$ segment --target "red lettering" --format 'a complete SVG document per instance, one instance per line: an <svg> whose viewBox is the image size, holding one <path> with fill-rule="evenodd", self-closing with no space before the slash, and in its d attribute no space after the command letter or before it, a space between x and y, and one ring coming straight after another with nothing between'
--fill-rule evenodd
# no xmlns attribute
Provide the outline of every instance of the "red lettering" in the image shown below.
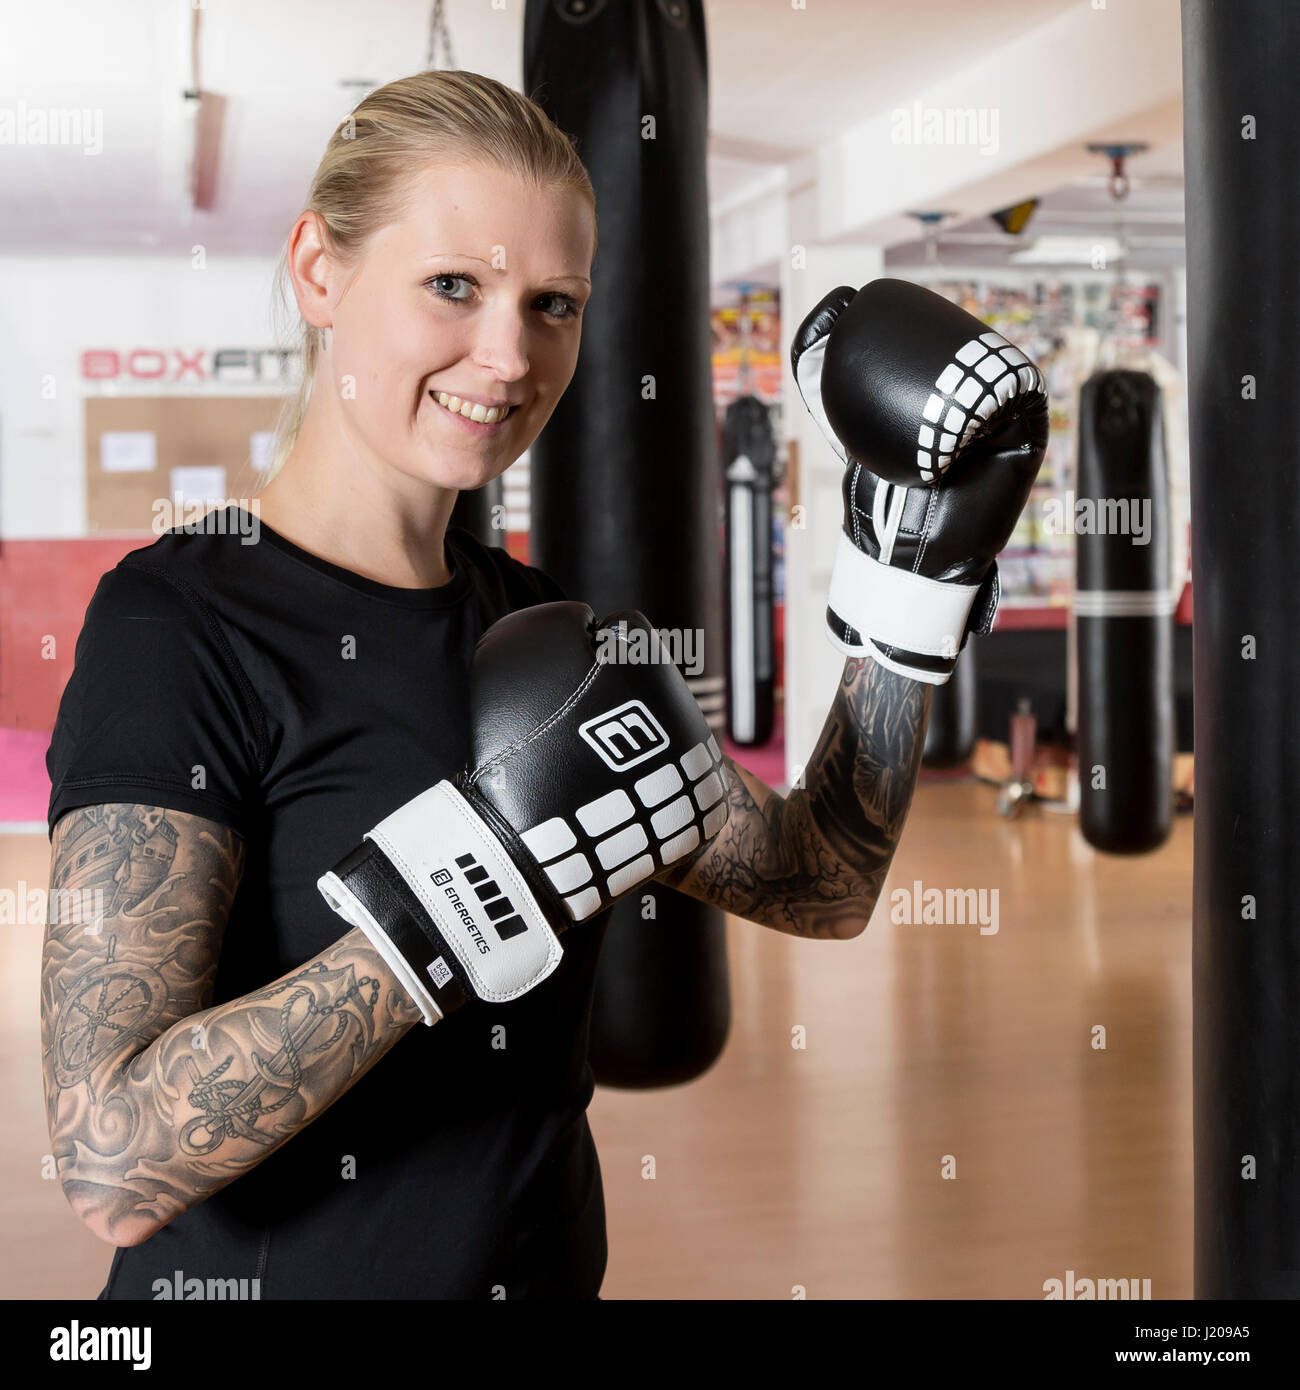
<svg viewBox="0 0 1300 1390"><path fill-rule="evenodd" d="M133 378L152 380L160 379L166 372L166 357L161 351L154 349L138 349L131 352L127 360L127 371ZM150 370L145 364L153 363L157 370Z"/></svg>
<svg viewBox="0 0 1300 1390"><path fill-rule="evenodd" d="M187 371L192 371L201 381L205 376L202 365L203 349L196 350L192 357L187 357L179 348L175 353L177 361L176 377L177 381L184 377Z"/></svg>
<svg viewBox="0 0 1300 1390"><path fill-rule="evenodd" d="M81 361L82 377L91 381L115 378L120 370L118 353L111 349L93 349L82 352Z"/></svg>

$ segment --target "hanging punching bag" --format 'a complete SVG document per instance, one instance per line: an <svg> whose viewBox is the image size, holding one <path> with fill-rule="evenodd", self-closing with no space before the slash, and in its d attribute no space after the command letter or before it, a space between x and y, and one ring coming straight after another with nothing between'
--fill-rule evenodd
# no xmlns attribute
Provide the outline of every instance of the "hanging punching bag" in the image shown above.
<svg viewBox="0 0 1300 1390"><path fill-rule="evenodd" d="M721 433L723 474L726 486L727 628L727 726L730 739L740 746L762 745L772 736L774 712L772 557L772 493L777 447L768 409L758 398L749 395L737 398L725 410Z"/></svg>
<svg viewBox="0 0 1300 1390"><path fill-rule="evenodd" d="M977 638L973 636L968 639L947 682L934 687L922 756L923 767L941 771L959 767L971 761L977 736Z"/></svg>
<svg viewBox="0 0 1300 1390"><path fill-rule="evenodd" d="M573 380L532 451L532 559L568 592L603 613L635 607L694 651L683 672L719 736L724 701L718 454L712 398L706 169L707 104L705 35L702 0L528 0L525 13L525 90L574 141L595 185L600 233L592 296L584 311L581 349ZM729 1028L730 1006L723 916L714 909L656 884L612 908L599 964L590 1035L590 1061L598 1082L626 1086L664 1085L696 1078L719 1056Z"/></svg>
<svg viewBox="0 0 1300 1390"><path fill-rule="evenodd" d="M1172 771L1175 748L1175 711L1173 689L1173 616L1176 600L1171 588L1170 511L1160 392L1155 380L1145 373L1118 370L1097 372L1081 391L1077 481L1076 590L1080 828L1088 843L1105 852L1144 852L1158 847L1170 834L1173 811Z"/></svg>
<svg viewBox="0 0 1300 1390"><path fill-rule="evenodd" d="M958 767L970 761L973 754L977 731L976 704L977 675L976 668L976 650L978 639L972 636L958 658L949 680L944 684L934 687L922 758L925 768L946 769Z"/></svg>

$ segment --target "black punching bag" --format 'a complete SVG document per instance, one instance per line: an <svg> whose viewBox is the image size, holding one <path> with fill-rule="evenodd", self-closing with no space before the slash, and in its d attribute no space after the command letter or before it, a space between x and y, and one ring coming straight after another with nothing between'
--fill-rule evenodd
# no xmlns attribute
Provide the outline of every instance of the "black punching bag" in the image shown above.
<svg viewBox="0 0 1300 1390"><path fill-rule="evenodd" d="M1296 499L1297 364L1300 360L1300 278L1294 271L1300 220L1300 8L1271 0L1184 0L1183 71L1188 276L1189 411L1191 458L1195 776L1193 916L1195 1291L1199 1299L1294 1299L1300 1296L1300 904L1296 889L1297 791L1300 781L1300 650L1295 631L1295 570L1300 551L1300 506Z"/></svg>
<svg viewBox="0 0 1300 1390"><path fill-rule="evenodd" d="M532 559L571 595L602 613L639 608L657 628L703 644L683 671L717 735L721 734L724 694L719 516L720 473L712 396L706 153L708 123L704 19L701 0L528 0L525 13L525 90L574 141L596 188L599 244L575 377L532 450ZM591 1025L590 1060L598 1082L631 1087L672 1084L699 1076L719 1056L729 1028L730 1006L723 914L656 884L612 908L599 965Z"/></svg>
<svg viewBox="0 0 1300 1390"><path fill-rule="evenodd" d="M1171 588L1170 507L1161 400L1158 384L1146 373L1116 370L1095 373L1081 389L1076 512L1076 594L1080 829L1088 843L1105 852L1146 852L1160 846L1170 834L1173 812L1172 768L1175 749L1175 711L1173 689L1173 615L1176 599Z"/></svg>
<svg viewBox="0 0 1300 1390"><path fill-rule="evenodd" d="M772 735L774 716L774 648L772 524L772 495L777 449L768 408L755 396L747 395L736 398L725 410L721 432L723 474L726 486L727 628L727 726L731 741L749 747L766 743Z"/></svg>
<svg viewBox="0 0 1300 1390"><path fill-rule="evenodd" d="M958 659L947 683L934 687L922 758L923 766L933 769L950 769L968 763L972 756L977 735L976 672L976 650L978 639L971 636Z"/></svg>

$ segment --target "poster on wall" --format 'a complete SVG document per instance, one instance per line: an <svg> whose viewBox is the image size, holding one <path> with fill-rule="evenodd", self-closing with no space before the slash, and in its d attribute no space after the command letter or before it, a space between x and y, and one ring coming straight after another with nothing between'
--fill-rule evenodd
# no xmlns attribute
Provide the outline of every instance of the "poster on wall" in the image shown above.
<svg viewBox="0 0 1300 1390"><path fill-rule="evenodd" d="M1029 626L1036 625L1031 610L1057 609L1062 620L1072 601L1074 578L1074 536L1046 523L1055 508L1063 507L1074 480L1077 394L1095 358L1096 343L1102 339L1122 348L1156 348L1162 333L1160 284L1153 282L1080 281L1053 277L1008 286L981 279L955 278L927 282L931 288L957 303L1023 349L1041 367L1047 382L1051 412L1048 450L1029 501L999 559L1003 614L1025 609Z"/></svg>
<svg viewBox="0 0 1300 1390"><path fill-rule="evenodd" d="M150 472L157 466L157 435L151 431L105 431L100 438L99 461L101 470L107 473Z"/></svg>
<svg viewBox="0 0 1300 1390"><path fill-rule="evenodd" d="M774 287L745 284L725 287L717 299L711 311L714 402L719 413L739 395L752 394L770 405L781 399L783 360L782 356L779 293Z"/></svg>

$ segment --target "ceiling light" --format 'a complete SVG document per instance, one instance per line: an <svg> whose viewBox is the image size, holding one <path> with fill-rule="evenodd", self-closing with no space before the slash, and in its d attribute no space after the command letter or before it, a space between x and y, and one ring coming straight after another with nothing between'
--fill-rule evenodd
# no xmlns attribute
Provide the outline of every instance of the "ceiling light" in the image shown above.
<svg viewBox="0 0 1300 1390"><path fill-rule="evenodd" d="M1063 235L1041 235L1027 248L1012 253L1009 260L1019 264L1085 265L1097 269L1106 269L1123 260L1125 253L1125 245L1115 236Z"/></svg>

